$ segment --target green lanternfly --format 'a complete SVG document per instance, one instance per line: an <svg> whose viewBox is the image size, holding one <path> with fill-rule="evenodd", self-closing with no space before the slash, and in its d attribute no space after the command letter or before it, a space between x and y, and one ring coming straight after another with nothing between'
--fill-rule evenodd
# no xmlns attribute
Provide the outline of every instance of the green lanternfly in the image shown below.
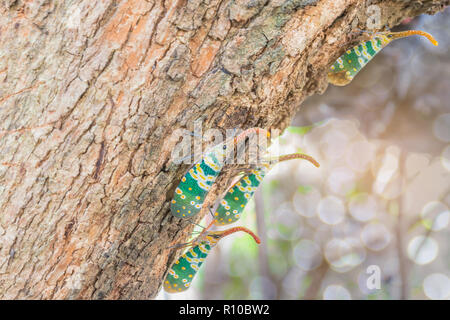
<svg viewBox="0 0 450 320"><path fill-rule="evenodd" d="M257 168L251 171L251 173L244 176L230 188L225 196L221 201L214 215L214 219L212 223L219 226L233 223L239 220L244 209L268 171L277 163L293 159L304 159L309 161L317 167L321 166L316 160L307 155L299 153L291 154L278 157L270 160L270 163Z"/></svg>
<svg viewBox="0 0 450 320"><path fill-rule="evenodd" d="M433 44L437 47L438 43L430 34L422 31L410 30L409 31L399 32L383 32L375 33L370 40L363 42L349 50L348 50L341 56L337 60L330 68L328 72L328 82L338 86L343 86L349 84L360 70L382 49L389 44L393 40L414 35L420 35L425 37Z"/></svg>
<svg viewBox="0 0 450 320"><path fill-rule="evenodd" d="M171 204L171 211L173 215L179 218L187 218L195 216L201 209L207 194L220 173L225 164L227 150L233 150L235 145L250 135L263 133L269 136L269 134L265 129L257 128L252 128L246 130L237 136L217 145L205 153L200 162L195 164L182 178L180 183L176 189Z"/></svg>
<svg viewBox="0 0 450 320"><path fill-rule="evenodd" d="M181 256L171 267L163 284L164 290L169 293L181 292L187 290L190 286L195 275L206 258L212 248L216 245L218 241L230 234L240 231L245 232L252 236L256 243L260 244L260 239L250 230L244 227L236 227L221 231L209 232L205 234L202 233L198 238L191 243L192 247Z"/></svg>

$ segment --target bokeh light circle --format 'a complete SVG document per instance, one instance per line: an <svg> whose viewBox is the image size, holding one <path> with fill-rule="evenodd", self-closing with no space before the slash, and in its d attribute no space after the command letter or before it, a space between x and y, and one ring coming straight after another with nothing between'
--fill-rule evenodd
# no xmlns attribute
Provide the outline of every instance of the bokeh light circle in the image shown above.
<svg viewBox="0 0 450 320"><path fill-rule="evenodd" d="M377 207L377 203L375 199L372 195L368 195L367 193L361 193L351 198L349 205L349 211L353 218L357 220L365 222L370 220L376 217Z"/></svg>
<svg viewBox="0 0 450 320"><path fill-rule="evenodd" d="M322 260L322 256L321 251L319 245L312 241L307 239L302 239L293 249L293 257L295 262L300 269L307 271L312 270L316 268L321 264Z"/></svg>
<svg viewBox="0 0 450 320"><path fill-rule="evenodd" d="M333 196L327 196L320 200L319 204L317 209L319 217L324 223L331 225L335 225L342 222L345 216L345 206L343 202L340 198Z"/></svg>
<svg viewBox="0 0 450 320"><path fill-rule="evenodd" d="M439 231L444 229L448 226L450 219L450 212L447 206L441 202L437 201L431 201L426 204L423 208L421 213L421 217L433 231Z"/></svg>
<svg viewBox="0 0 450 320"><path fill-rule="evenodd" d="M323 155L327 158L331 160L336 159L343 157L348 143L349 142L349 138L345 133L335 129L333 129L326 132L322 139L321 144L321 150Z"/></svg>
<svg viewBox="0 0 450 320"><path fill-rule="evenodd" d="M310 218L316 216L316 209L319 202L321 198L320 192L315 188L310 188L309 190L297 191L294 195L292 202L294 208L296 212L305 217Z"/></svg>
<svg viewBox="0 0 450 320"><path fill-rule="evenodd" d="M437 243L433 238L424 236L416 236L409 242L407 250L409 258L417 264L422 265L428 264L432 262L438 255L439 247Z"/></svg>
<svg viewBox="0 0 450 320"><path fill-rule="evenodd" d="M339 195L344 196L354 188L356 183L355 180L356 179L355 174L352 170L346 167L338 167L340 168L333 169L329 175L327 179L327 184L330 191L334 193Z"/></svg>
<svg viewBox="0 0 450 320"><path fill-rule="evenodd" d="M338 238L332 238L325 246L325 250L324 254L325 258L331 266L335 271L343 273L348 271L360 264L365 260L366 254L365 250L361 245L359 240L355 238L346 238L342 239Z"/></svg>
<svg viewBox="0 0 450 320"><path fill-rule="evenodd" d="M301 235L304 229L301 223L301 218L295 211L293 207L291 202L284 202L272 213L271 218L273 226L277 229L277 238L288 240L294 240L298 239Z"/></svg>
<svg viewBox="0 0 450 320"><path fill-rule="evenodd" d="M439 273L435 273L430 275L429 275L424 279L423 284L423 289L426 296L431 299L436 300L450 300L450 279L446 275Z"/></svg>
<svg viewBox="0 0 450 320"><path fill-rule="evenodd" d="M385 225L381 223L377 222L373 222L365 225L361 232L361 239L364 245L371 250L376 251L381 251L387 247L391 240L391 234Z"/></svg>
<svg viewBox="0 0 450 320"><path fill-rule="evenodd" d="M351 295L349 291L347 289L340 285L331 285L327 286L323 293L323 299L326 300L351 300Z"/></svg>

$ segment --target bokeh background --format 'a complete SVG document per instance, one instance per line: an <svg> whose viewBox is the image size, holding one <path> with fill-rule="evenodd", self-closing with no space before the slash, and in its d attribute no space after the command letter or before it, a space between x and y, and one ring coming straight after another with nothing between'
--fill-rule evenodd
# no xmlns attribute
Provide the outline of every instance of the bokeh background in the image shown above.
<svg viewBox="0 0 450 320"><path fill-rule="evenodd" d="M417 29L429 32L440 42L436 48L423 38L412 37L395 41L374 58L347 87L329 86L324 95L312 97L304 103L289 128L279 139L281 154L302 151L314 156L322 164L319 169L305 161L297 160L285 162L276 166L265 179L238 224L254 229L263 240L259 247L246 235L236 234L222 240L207 258L190 289L184 293L170 294L161 291L158 299L450 299L450 71L450 8L434 16L424 15L404 23L395 30ZM380 269L381 289L368 289L367 282L369 265Z"/></svg>

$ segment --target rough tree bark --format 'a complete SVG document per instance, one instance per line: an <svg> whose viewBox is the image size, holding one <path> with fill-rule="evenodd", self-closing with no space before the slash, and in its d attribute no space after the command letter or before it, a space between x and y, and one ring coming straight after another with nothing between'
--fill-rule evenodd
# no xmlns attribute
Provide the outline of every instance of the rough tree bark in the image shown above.
<svg viewBox="0 0 450 320"><path fill-rule="evenodd" d="M167 244L187 238L191 225L172 217L169 211L169 200L187 166L172 165L169 160L175 142L169 139L174 129L191 127L194 120L202 118L204 128L245 128L257 126L268 129L284 129L306 96L326 90L326 67L356 38L350 34L354 26L365 30L370 5L378 5L381 10L381 26L394 26L403 19L425 13L433 14L449 4L449 0L222 0L107 0L99 1L3 0L0 5L0 130L0 174L0 299L83 299L152 298L157 294L166 271L175 258ZM224 191L224 184L214 192Z"/></svg>

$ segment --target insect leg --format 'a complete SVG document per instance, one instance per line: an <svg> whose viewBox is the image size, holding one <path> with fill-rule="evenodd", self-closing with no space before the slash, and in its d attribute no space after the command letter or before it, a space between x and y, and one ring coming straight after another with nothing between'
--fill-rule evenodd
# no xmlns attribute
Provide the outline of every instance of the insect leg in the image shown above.
<svg viewBox="0 0 450 320"><path fill-rule="evenodd" d="M188 218L187 221L194 225L195 225L203 229L203 230L207 229L203 226L202 226L199 224L193 221L192 218Z"/></svg>

